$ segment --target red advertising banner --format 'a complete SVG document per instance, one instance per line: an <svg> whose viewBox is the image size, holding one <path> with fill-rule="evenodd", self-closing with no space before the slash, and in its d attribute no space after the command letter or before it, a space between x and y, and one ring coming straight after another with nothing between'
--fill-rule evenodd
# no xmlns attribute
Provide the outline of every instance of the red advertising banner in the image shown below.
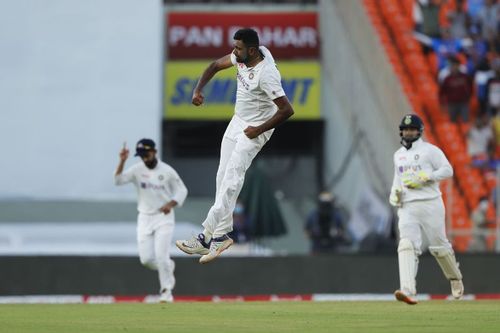
<svg viewBox="0 0 500 333"><path fill-rule="evenodd" d="M195 59L215 59L230 53L233 47L233 35L239 28L250 27L258 32L261 45L266 45L277 59L317 59L319 55L319 36L317 22L317 12L288 12L254 13L228 12L218 13L208 12L204 13L172 12L168 14L168 26L166 34L166 45L168 49L168 58L180 60Z"/></svg>

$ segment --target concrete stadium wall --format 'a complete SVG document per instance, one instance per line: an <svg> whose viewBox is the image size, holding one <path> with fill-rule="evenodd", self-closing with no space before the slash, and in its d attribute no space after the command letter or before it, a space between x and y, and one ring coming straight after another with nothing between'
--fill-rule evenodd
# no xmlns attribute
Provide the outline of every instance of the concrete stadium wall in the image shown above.
<svg viewBox="0 0 500 333"><path fill-rule="evenodd" d="M369 184L380 194L388 193L393 177L392 154L399 146L398 123L404 114L412 111L403 93L378 37L365 12L361 1L320 0L318 9L322 41L322 114L327 124L325 141L327 180L338 171L353 142L362 132L365 136L344 175L333 191L354 208L361 190Z"/></svg>
<svg viewBox="0 0 500 333"><path fill-rule="evenodd" d="M340 293L390 293L399 286L397 259L396 255L337 255L335 256L298 256L266 258L222 258L210 265L200 265L195 258L176 258L176 275L177 285L174 291L175 295L242 295L275 294ZM153 294L158 292L157 273L142 267L136 257L0 257L0 295L46 295L53 294L128 295ZM466 293L500 293L500 255L465 255L458 257L462 268ZM442 274L433 257L425 255L421 257L417 285L420 293L449 294L449 284Z"/></svg>

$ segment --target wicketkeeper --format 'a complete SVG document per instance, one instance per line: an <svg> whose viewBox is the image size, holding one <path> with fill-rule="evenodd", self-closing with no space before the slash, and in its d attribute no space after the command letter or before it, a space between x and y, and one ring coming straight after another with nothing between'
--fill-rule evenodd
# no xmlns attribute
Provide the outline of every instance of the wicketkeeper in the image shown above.
<svg viewBox="0 0 500 333"><path fill-rule="evenodd" d="M403 118L399 127L402 147L395 152L394 157L395 172L389 200L392 205L398 207L398 223L400 238L398 249L399 272L400 278L400 289L396 290L394 294L397 300L410 304L416 304L416 277L418 265L418 257L422 252L422 233L424 233L429 242L429 251L436 259L444 274L451 284L451 291L454 298L460 299L464 291L462 276L451 245L445 234L445 210L439 187L439 181L453 176L453 169L441 149L429 143L423 141L421 137L424 129L424 124L418 116L410 114Z"/></svg>

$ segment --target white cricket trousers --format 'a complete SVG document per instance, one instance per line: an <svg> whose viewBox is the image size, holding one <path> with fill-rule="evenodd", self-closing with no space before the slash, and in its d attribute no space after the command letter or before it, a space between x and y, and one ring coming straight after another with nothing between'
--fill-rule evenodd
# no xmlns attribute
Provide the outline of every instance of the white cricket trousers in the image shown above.
<svg viewBox="0 0 500 333"><path fill-rule="evenodd" d="M443 246L452 250L452 247L446 236L445 225L445 208L441 197L433 199L419 201L405 202L398 211L400 239L406 238L411 241L417 255L422 254L422 232L425 234L430 246Z"/></svg>
<svg viewBox="0 0 500 333"><path fill-rule="evenodd" d="M216 193L214 205L210 209L202 226L215 238L219 237L233 230L233 221L232 214L238 197L243 185L245 174L251 163L254 158L270 138L274 130L270 130L253 139L249 139L243 132L250 125L234 114L226 130L221 143L220 160L216 178Z"/></svg>
<svg viewBox="0 0 500 333"><path fill-rule="evenodd" d="M175 264L170 257L170 247L172 239L175 222L175 217L173 209L168 215L161 213L153 215L138 214L137 236L139 256L141 264L150 269L158 271L160 286L160 290L166 289L171 290L175 287L175 279L174 274Z"/></svg>

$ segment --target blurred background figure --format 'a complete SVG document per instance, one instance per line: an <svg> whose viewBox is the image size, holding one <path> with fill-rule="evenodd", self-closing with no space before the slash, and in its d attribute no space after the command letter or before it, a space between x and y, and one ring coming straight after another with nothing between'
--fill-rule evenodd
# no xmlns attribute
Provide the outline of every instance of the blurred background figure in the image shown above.
<svg viewBox="0 0 500 333"><path fill-rule="evenodd" d="M347 217L343 209L337 206L336 200L333 194L327 191L319 193L317 207L308 216L305 227L305 231L311 242L311 254L326 253L330 253L338 251L342 247L347 246L351 244L350 238L347 233Z"/></svg>
<svg viewBox="0 0 500 333"><path fill-rule="evenodd" d="M251 240L251 218L247 215L244 204L238 199L236 203L235 208L233 212L233 230L227 235L231 238L237 243L245 243Z"/></svg>
<svg viewBox="0 0 500 333"><path fill-rule="evenodd" d="M460 117L463 122L468 122L469 118L469 109L468 104L469 104L472 92L472 83L470 78L467 74L460 72L460 61L455 57L449 57L450 67L450 74L444 79L439 88L439 96L442 105L447 108L451 122L457 122Z"/></svg>
<svg viewBox="0 0 500 333"><path fill-rule="evenodd" d="M493 61L492 66L493 71L492 71L488 80L486 84L486 110L488 114L492 115L496 114L496 110L500 107L500 59L497 58Z"/></svg>
<svg viewBox="0 0 500 333"><path fill-rule="evenodd" d="M472 238L469 246L468 251L473 252L484 252L488 250L487 242L488 230L490 225L494 224L494 221L490 221L488 214L489 202L488 197L482 197L478 205L474 210L471 215L472 224Z"/></svg>
<svg viewBox="0 0 500 333"><path fill-rule="evenodd" d="M439 13L441 8L441 0L417 0L414 2L413 13L413 17L415 24L415 30L431 37L439 37L440 35Z"/></svg>
<svg viewBox="0 0 500 333"><path fill-rule="evenodd" d="M467 136L467 140L468 152L474 164L481 164L488 159L489 154L489 150L493 147L494 143L494 134L490 123L489 118L486 114L484 114L477 117L473 125L470 129Z"/></svg>

